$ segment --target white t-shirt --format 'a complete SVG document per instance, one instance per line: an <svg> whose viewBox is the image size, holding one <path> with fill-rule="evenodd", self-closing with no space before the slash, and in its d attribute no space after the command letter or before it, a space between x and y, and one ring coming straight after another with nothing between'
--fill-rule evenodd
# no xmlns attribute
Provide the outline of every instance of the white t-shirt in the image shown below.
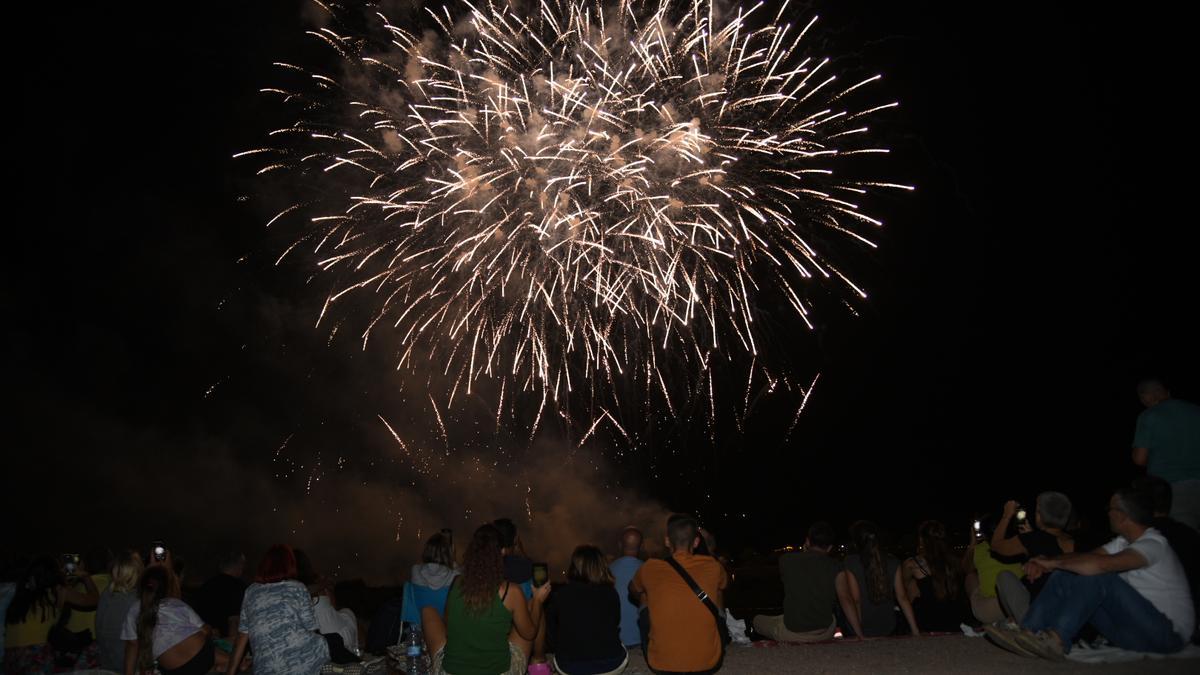
<svg viewBox="0 0 1200 675"><path fill-rule="evenodd" d="M180 643L203 628L204 622L184 601L174 598L164 598L159 605L158 618L152 636L152 655L156 660L164 652ZM140 616L140 605L135 603L130 608L122 628L121 639L127 641L138 640L137 627Z"/></svg>
<svg viewBox="0 0 1200 675"><path fill-rule="evenodd" d="M1190 640L1195 624L1195 616L1188 583L1183 566L1164 536L1156 528L1148 528L1141 537L1131 544L1125 537L1116 537L1102 548L1110 554L1116 554L1128 548L1134 549L1146 559L1147 566L1119 573L1124 580L1170 620L1176 632L1186 641Z"/></svg>
<svg viewBox="0 0 1200 675"><path fill-rule="evenodd" d="M332 605L328 596L320 595L314 600L314 612L316 616L320 633L325 634L337 633L343 638L344 646L352 652L358 653L358 635L357 620L352 610L345 608L338 610Z"/></svg>

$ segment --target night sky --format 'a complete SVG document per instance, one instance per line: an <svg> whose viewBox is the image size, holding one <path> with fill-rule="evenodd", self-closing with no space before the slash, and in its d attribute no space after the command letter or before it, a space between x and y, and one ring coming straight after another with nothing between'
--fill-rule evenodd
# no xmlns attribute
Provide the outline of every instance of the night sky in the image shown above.
<svg viewBox="0 0 1200 675"><path fill-rule="evenodd" d="M872 518L901 533L928 516L964 524L970 515L1056 488L1098 518L1106 492L1134 477L1127 452L1139 406L1132 388L1139 377L1159 373L1182 398L1199 399L1193 238L1195 114L1179 102L1184 49L1180 22L1138 6L1105 15L1092 3L876 3L842 0L816 3L824 45L851 65L885 73L879 95L903 104L877 131L892 149L893 176L919 189L886 202L880 252L857 259L856 270L873 295L858 317L830 312L813 335L796 336L797 361L823 376L789 441L754 431L713 447L685 429L669 451L570 453L548 436L491 450L521 485L547 478L545 467L581 463L574 480L620 491L645 514L661 509L697 511L730 547L792 544L810 520ZM324 296L306 286L306 269L270 264L289 241L268 230L250 165L230 159L287 120L257 89L273 82L272 61L307 58L302 2L220 2L39 8L12 24L31 41L11 64L7 99L22 117L8 124L10 250L5 305L12 433L0 473L10 548L78 550L100 540L117 546L165 536L202 559L205 548L226 542L261 548L268 538L347 549L404 531L402 553L452 511L463 531L490 513L461 514L445 485L406 473L377 415L405 426L407 406L392 394L390 355L311 328ZM403 522L386 510L402 504L422 513ZM553 512L553 491L536 496L538 511ZM476 465L489 451L486 444L470 449Z"/></svg>

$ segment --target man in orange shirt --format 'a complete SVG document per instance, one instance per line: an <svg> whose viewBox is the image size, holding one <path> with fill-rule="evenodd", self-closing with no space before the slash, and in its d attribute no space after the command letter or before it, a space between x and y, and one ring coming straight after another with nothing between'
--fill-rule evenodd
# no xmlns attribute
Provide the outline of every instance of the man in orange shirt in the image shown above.
<svg viewBox="0 0 1200 675"><path fill-rule="evenodd" d="M723 655L723 649L714 616L677 571L665 561L653 559L642 565L630 584L630 591L646 606L650 620L650 637L646 657L651 670L660 675L672 675L676 673L715 673L720 667ZM699 543L699 525L692 516L677 514L668 518L666 545L673 559L681 565L720 610L723 606L721 594L729 581L719 561L710 556L692 554Z"/></svg>

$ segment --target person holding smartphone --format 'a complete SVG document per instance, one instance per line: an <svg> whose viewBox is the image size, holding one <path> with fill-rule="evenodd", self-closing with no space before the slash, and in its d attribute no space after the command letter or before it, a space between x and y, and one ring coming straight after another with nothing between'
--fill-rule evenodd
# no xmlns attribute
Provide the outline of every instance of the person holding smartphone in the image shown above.
<svg viewBox="0 0 1200 675"><path fill-rule="evenodd" d="M1075 540L1064 530L1069 522L1072 510L1071 501L1064 493L1048 491L1038 494L1032 527L1027 519L1020 519L1019 514L1023 510L1016 501L1010 500L1004 505L1003 514L991 538L991 550L993 555L1007 562L1023 562L1039 556L1053 556L1074 552ZM1033 582L1023 581L1011 572L1002 572L997 577L997 591L1000 602L1007 616L1018 622L1023 618L1033 598L1037 596L1045 582L1044 578ZM1008 536L1010 525L1014 519L1026 521L1018 526L1016 535Z"/></svg>
<svg viewBox="0 0 1200 675"><path fill-rule="evenodd" d="M968 596L973 616L981 623L988 624L1004 620L1006 616L997 599L996 579L1001 572L1009 572L1019 579L1024 576L1022 565L1017 562L1003 562L992 556L990 542L996 520L994 516L985 516L973 521L971 534L964 560L965 572L964 586Z"/></svg>
<svg viewBox="0 0 1200 675"><path fill-rule="evenodd" d="M74 578L69 584L64 567L66 560L50 556L43 556L36 559L26 570L21 584L17 586L5 616L6 626L4 661L4 673L41 672L42 667L55 662L55 649L51 646L49 636L66 605L95 606L99 594L86 570L76 569ZM74 665L80 669L93 668L97 657L93 647L80 654ZM76 579L82 586L83 590L75 590Z"/></svg>

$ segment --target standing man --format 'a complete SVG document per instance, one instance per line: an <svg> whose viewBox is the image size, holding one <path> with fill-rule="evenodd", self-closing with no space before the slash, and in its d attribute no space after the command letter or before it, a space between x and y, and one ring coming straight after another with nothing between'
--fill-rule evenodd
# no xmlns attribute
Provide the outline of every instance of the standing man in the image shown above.
<svg viewBox="0 0 1200 675"><path fill-rule="evenodd" d="M1171 484L1172 506L1170 517L1200 531L1200 405L1173 398L1161 379L1146 379L1139 383L1137 389L1139 399L1146 408L1138 417L1133 444L1132 460L1137 465L1146 467L1147 474L1164 479Z"/></svg>
<svg viewBox="0 0 1200 675"><path fill-rule="evenodd" d="M620 596L620 640L627 649L641 645L641 639L637 622L638 616L638 607L629 600L629 584L643 564L642 555L643 533L634 526L628 526L623 530L620 540L621 556L610 563L610 568L615 580L615 586Z"/></svg>
<svg viewBox="0 0 1200 675"><path fill-rule="evenodd" d="M680 673L711 674L719 670L723 656L723 648L715 617L705 604L692 590L681 574L668 561L652 559L641 566L630 585L630 592L646 606L650 621L649 644L645 654L648 666L656 673ZM695 582L720 611L723 607L722 594L728 583L726 572L719 562L711 556L693 554L700 541L699 527L695 518L689 515L677 514L668 518L666 544L671 557Z"/></svg>

